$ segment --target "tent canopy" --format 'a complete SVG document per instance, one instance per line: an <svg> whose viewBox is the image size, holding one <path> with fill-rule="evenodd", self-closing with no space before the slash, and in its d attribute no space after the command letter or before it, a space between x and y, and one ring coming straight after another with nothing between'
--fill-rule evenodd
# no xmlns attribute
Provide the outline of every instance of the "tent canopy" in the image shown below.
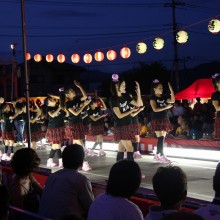
<svg viewBox="0 0 220 220"><path fill-rule="evenodd" d="M212 81L211 79L198 79L191 85L187 88L181 91L175 95L175 99L179 100L184 99L193 99L198 97L203 98L211 98L212 93L215 91L213 86Z"/></svg>

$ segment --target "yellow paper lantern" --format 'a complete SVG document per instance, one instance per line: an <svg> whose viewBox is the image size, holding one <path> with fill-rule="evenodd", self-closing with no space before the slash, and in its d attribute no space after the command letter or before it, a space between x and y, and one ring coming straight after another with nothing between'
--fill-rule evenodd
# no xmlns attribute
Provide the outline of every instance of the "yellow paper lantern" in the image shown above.
<svg viewBox="0 0 220 220"><path fill-rule="evenodd" d="M156 50L159 50L163 48L164 46L164 40L162 38L158 37L154 39L153 46Z"/></svg>
<svg viewBox="0 0 220 220"><path fill-rule="evenodd" d="M217 18L213 18L215 19L210 20L208 25L208 29L211 33L216 34L219 32L220 32L220 22Z"/></svg>
<svg viewBox="0 0 220 220"><path fill-rule="evenodd" d="M34 57L34 59L36 62L40 62L42 60L42 56L40 54L36 54Z"/></svg>
<svg viewBox="0 0 220 220"><path fill-rule="evenodd" d="M116 59L117 55L117 53L113 50L109 50L106 55L108 60L112 61Z"/></svg>
<svg viewBox="0 0 220 220"><path fill-rule="evenodd" d="M188 33L186 31L182 30L181 30L177 32L176 39L178 43L183 44L187 42L188 40Z"/></svg>
<svg viewBox="0 0 220 220"><path fill-rule="evenodd" d="M88 53L86 54L85 54L83 58L84 62L88 64L92 62L92 55Z"/></svg>
<svg viewBox="0 0 220 220"><path fill-rule="evenodd" d="M54 60L54 56L52 54L48 54L47 56L46 54L46 61L48 62L52 62Z"/></svg>
<svg viewBox="0 0 220 220"><path fill-rule="evenodd" d="M139 42L136 46L136 51L140 54L142 54L146 52L147 50L147 45L143 42Z"/></svg>
<svg viewBox="0 0 220 220"><path fill-rule="evenodd" d="M57 57L57 61L60 63L61 63L65 62L65 58L66 59L64 55L63 54L59 54Z"/></svg>
<svg viewBox="0 0 220 220"><path fill-rule="evenodd" d="M124 47L120 50L120 54L122 58L126 59L130 57L131 53L130 49L128 47Z"/></svg>
<svg viewBox="0 0 220 220"><path fill-rule="evenodd" d="M97 62L99 62L103 61L104 57L104 54L101 52L99 51L95 53L94 57Z"/></svg>
<svg viewBox="0 0 220 220"><path fill-rule="evenodd" d="M80 56L77 54L72 54L71 59L73 63L79 63L80 59Z"/></svg>
<svg viewBox="0 0 220 220"><path fill-rule="evenodd" d="M26 53L26 60L30 60L31 58L31 54L30 53Z"/></svg>

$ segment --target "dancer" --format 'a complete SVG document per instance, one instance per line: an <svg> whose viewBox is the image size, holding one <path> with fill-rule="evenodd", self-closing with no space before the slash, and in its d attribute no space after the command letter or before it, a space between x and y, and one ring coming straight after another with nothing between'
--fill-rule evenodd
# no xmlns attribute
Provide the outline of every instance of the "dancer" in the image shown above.
<svg viewBox="0 0 220 220"><path fill-rule="evenodd" d="M21 112L22 111L18 111L14 114L12 110L11 109L12 105L11 107L8 103L4 103L1 105L2 117L2 122L3 122L1 127L2 131L2 138L4 142L4 154L3 154L1 159L3 160L7 160L7 161L11 160L12 156L13 156L14 152L13 146L15 137L14 134L14 128L13 119L18 116ZM8 149L10 146L10 156L8 153Z"/></svg>
<svg viewBox="0 0 220 220"><path fill-rule="evenodd" d="M212 103L216 111L214 127L214 138L218 140L220 139L220 74L218 73L217 73L212 76L212 80L214 87L216 91L214 93L213 92L211 97Z"/></svg>
<svg viewBox="0 0 220 220"><path fill-rule="evenodd" d="M92 101L87 99L87 95L85 91L79 82L74 81L75 86L81 90L82 96L81 98L77 96L75 91L72 89L68 89L64 92L65 96L68 100L65 104L66 104L66 108L69 114L68 120L65 131L65 136L70 140L72 140L72 143L81 145L83 148L83 140L85 137L84 129L82 121L82 117L81 113L85 107ZM89 161L85 161L84 160L82 170L87 171L91 170L91 168L88 162Z"/></svg>
<svg viewBox="0 0 220 220"><path fill-rule="evenodd" d="M116 160L118 161L124 158L124 153L126 149L127 153L127 159L130 160L134 160L133 155L133 151L132 142L135 142L135 140L132 128L131 119L131 114L137 111L137 109L133 108L134 109L129 109L131 104L139 108L143 108L143 101L142 103L140 88L138 82L135 82L136 86L137 100L133 100L129 95L125 94L126 92L126 83L124 80L120 79L118 75L113 73L112 77L113 81L111 85L111 90L112 96L110 100L110 105L113 112L114 122L115 123L114 134L115 140L119 142L118 149L117 157Z"/></svg>
<svg viewBox="0 0 220 220"><path fill-rule="evenodd" d="M17 131L17 139L16 137L17 145L20 146L24 146L24 135L23 137L25 123L24 118L24 111L22 110L24 106L24 102L20 101L22 100L17 100L16 102L12 102L13 105L15 109L15 113L19 112L19 114L17 114L17 115L14 119L14 124Z"/></svg>
<svg viewBox="0 0 220 220"><path fill-rule="evenodd" d="M87 107L83 109L81 113L82 117L82 120L84 129L84 133L85 135L83 141L82 139L83 143L85 154L88 154L89 152L89 151L86 146L87 135L89 134L90 126L90 122L88 114L89 107L87 105Z"/></svg>
<svg viewBox="0 0 220 220"><path fill-rule="evenodd" d="M42 110L39 107L35 101L34 103L35 107L34 110L31 110L30 108L30 128L31 134L30 132L31 138L31 145L32 149L36 150L37 146L37 142L41 140L42 138L42 133L41 128L39 123L38 123L40 115L42 114ZM27 141L27 117L26 108L25 104L23 108L24 116L24 120L25 124L24 129L24 136Z"/></svg>
<svg viewBox="0 0 220 220"><path fill-rule="evenodd" d="M144 108L138 108L136 112L131 114L132 129L135 136L135 142L132 142L132 144L134 151L134 155L133 153L134 158L142 158L142 156L139 150L140 137L141 125L139 122L138 115L140 112L144 110ZM131 109L136 108L135 106L131 105L130 106ZM132 99L132 94L130 94L130 95Z"/></svg>
<svg viewBox="0 0 220 220"><path fill-rule="evenodd" d="M153 159L162 163L168 163L172 162L164 155L163 149L164 141L167 133L172 130L172 126L169 120L167 109L171 109L173 105L172 105L175 101L174 91L173 91L172 87L169 82L168 85L170 92L170 98L167 98L167 96L163 95L163 86L161 82L159 80L155 79L152 83L152 95L150 98L150 104L152 108L151 117L152 131L154 131L156 135L158 140L157 143L157 151Z"/></svg>
<svg viewBox="0 0 220 220"><path fill-rule="evenodd" d="M91 156L97 155L97 153L94 151L97 145L101 146L100 147L100 150L98 154L99 156L105 156L106 154L104 150L102 148L103 141L104 127L104 118L108 115L106 114L101 114L101 110L102 111L106 110L106 106L104 102L100 97L99 99L102 104L101 107L98 107L98 105L97 101L98 100L92 99L89 105L90 107L88 114L91 120L90 135L92 136L96 136L96 141L93 146L92 149L89 150L89 155L93 155Z"/></svg>
<svg viewBox="0 0 220 220"><path fill-rule="evenodd" d="M62 167L63 165L62 161L61 144L63 142L64 138L64 119L66 115L66 113L63 107L59 103L57 106L57 103L55 99L51 97L47 97L44 102L46 106L46 114L48 121L48 126L47 128L46 137L49 143L52 143L51 152L50 150L49 158L47 161L47 166L49 167L53 167L58 165L53 161L55 154L56 152L59 160L59 167Z"/></svg>

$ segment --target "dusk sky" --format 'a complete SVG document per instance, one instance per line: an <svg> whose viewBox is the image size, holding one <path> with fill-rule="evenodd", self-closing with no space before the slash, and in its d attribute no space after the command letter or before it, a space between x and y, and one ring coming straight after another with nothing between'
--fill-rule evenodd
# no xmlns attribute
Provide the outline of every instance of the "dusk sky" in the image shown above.
<svg viewBox="0 0 220 220"><path fill-rule="evenodd" d="M27 32L27 50L33 55L39 53L44 56L50 53L57 57L58 53L63 53L66 57L66 61L71 63L70 57L74 53L78 53L82 59L77 65L109 72L114 73L134 67L138 67L138 61L149 63L155 61L160 61L169 68L172 68L173 50L172 21L172 7L165 7L166 3L171 3L171 0L112 0L110 1L104 0L25 0L25 13ZM220 0L185 0L180 2L185 4L177 7L176 12L176 19L178 23L178 28L185 28L189 35L188 43L178 46L178 51L179 59L183 59L187 56L186 67L192 67L198 64L213 61L220 61L220 33L216 35L211 34L207 28L210 18L216 16L220 19ZM19 62L22 62L22 43L21 20L21 8L19 0L0 0L0 56L1 60L9 59L13 56L10 47L10 43L17 43L16 53L16 57ZM82 57L87 52L93 54L99 50L105 54L110 49L114 49L117 53L117 59L114 61L108 61L106 57L103 62L99 63L94 60L91 64L84 64ZM163 49L159 51L155 50L152 45L154 38L160 35L165 41L165 45ZM131 56L126 60L120 57L119 51L126 44L131 50ZM136 52L136 44L142 41L148 45L148 49L145 54L141 55ZM180 69L183 68L183 62L179 62Z"/></svg>

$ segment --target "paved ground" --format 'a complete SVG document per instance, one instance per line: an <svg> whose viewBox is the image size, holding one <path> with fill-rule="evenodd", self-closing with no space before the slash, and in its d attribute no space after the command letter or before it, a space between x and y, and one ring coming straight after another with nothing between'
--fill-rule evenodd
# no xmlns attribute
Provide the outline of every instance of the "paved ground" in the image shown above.
<svg viewBox="0 0 220 220"><path fill-rule="evenodd" d="M197 160L181 159L177 158L172 158L173 164L179 166L186 172L188 180L188 196L191 197L209 201L211 201L214 194L212 187L212 180L213 176L217 163L218 162L214 162ZM83 172L90 180L95 181L101 182L105 181L108 177L109 171L111 167L115 161L116 156L116 152L111 151L107 151L107 157L98 157L96 156L92 157L88 156L87 159L92 167L94 169L88 172ZM143 155L143 158L134 160L140 165L142 172L146 177L146 178L142 180L141 186L147 188L152 189L152 182L151 184L152 177L156 170L161 164L157 163L153 161L153 155ZM49 147L46 149L38 149L37 152L41 159L41 163L40 167L46 168L45 164L49 154ZM53 168L50 172L55 172L58 168ZM0 147L1 151L4 148Z"/></svg>

